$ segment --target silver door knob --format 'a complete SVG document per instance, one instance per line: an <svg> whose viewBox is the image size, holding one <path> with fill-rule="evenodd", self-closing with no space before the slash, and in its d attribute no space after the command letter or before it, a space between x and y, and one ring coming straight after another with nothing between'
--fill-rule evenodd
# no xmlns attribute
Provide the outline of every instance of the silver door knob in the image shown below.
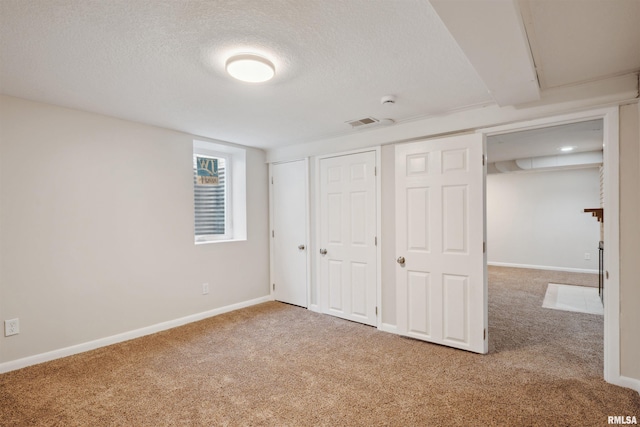
<svg viewBox="0 0 640 427"><path fill-rule="evenodd" d="M321 255L325 255L327 254L327 250L323 248L322 247L319 251Z"/></svg>
<svg viewBox="0 0 640 427"><path fill-rule="evenodd" d="M397 263L401 264L401 265L405 264L405 258L402 256L401 256L397 259Z"/></svg>
<svg viewBox="0 0 640 427"><path fill-rule="evenodd" d="M305 249L305 245L302 244L298 246L299 251L300 250L304 250Z"/></svg>

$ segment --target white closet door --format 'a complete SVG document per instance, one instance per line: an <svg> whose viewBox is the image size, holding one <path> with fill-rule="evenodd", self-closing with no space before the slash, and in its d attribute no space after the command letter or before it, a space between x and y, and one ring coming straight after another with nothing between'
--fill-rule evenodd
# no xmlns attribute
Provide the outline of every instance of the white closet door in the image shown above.
<svg viewBox="0 0 640 427"><path fill-rule="evenodd" d="M474 134L397 145L396 151L396 276L398 333L418 339L485 354L488 349L486 333L488 318L486 263L484 249L485 245L484 190L485 177L483 136Z"/></svg>
<svg viewBox="0 0 640 427"><path fill-rule="evenodd" d="M272 165L272 218L273 259L273 295L276 300L305 307L308 307L307 296L307 169L305 160Z"/></svg>
<svg viewBox="0 0 640 427"><path fill-rule="evenodd" d="M376 152L366 152L356 154L327 158L320 160L320 240L319 244L320 292L321 310L325 313L357 322L375 326L377 298L376 287L376 183L375 174Z"/></svg>

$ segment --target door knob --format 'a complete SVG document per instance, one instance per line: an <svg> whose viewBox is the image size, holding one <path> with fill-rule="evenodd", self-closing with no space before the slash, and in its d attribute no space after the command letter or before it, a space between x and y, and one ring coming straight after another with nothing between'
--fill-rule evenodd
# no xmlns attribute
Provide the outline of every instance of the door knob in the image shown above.
<svg viewBox="0 0 640 427"><path fill-rule="evenodd" d="M319 251L321 255L325 255L327 254L327 250L323 248L321 248L320 251Z"/></svg>
<svg viewBox="0 0 640 427"><path fill-rule="evenodd" d="M299 245L298 248L299 250L303 250L305 249L305 245L303 244Z"/></svg>
<svg viewBox="0 0 640 427"><path fill-rule="evenodd" d="M402 265L406 264L405 263L405 258L402 256L401 256L397 259L397 263L401 264Z"/></svg>

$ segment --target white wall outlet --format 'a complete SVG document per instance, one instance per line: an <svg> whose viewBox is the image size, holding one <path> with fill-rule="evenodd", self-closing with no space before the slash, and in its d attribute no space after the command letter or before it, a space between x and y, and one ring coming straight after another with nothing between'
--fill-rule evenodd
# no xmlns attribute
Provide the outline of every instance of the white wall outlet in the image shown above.
<svg viewBox="0 0 640 427"><path fill-rule="evenodd" d="M591 254L587 252L585 252L584 257L585 260L591 260Z"/></svg>
<svg viewBox="0 0 640 427"><path fill-rule="evenodd" d="M202 294L204 295L209 294L209 283L203 283L202 286Z"/></svg>
<svg viewBox="0 0 640 427"><path fill-rule="evenodd" d="M16 318L15 319L11 319L7 320L4 321L5 331L5 336L10 336L15 335L19 333L19 320L20 319Z"/></svg>

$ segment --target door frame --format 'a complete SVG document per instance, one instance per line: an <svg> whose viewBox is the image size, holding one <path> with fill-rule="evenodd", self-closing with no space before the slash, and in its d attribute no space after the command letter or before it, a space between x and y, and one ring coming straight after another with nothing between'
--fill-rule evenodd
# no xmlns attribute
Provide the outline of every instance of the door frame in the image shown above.
<svg viewBox="0 0 640 427"><path fill-rule="evenodd" d="M273 210L274 206L273 193L273 167L282 164L303 161L305 172L304 176L305 200L305 209L306 215L305 219L306 261L306 279L305 277L307 291L306 304L305 308L309 308L311 301L311 249L310 240L311 234L310 229L311 225L310 218L309 163L309 157L305 158L269 163L268 183L269 193L269 231L270 263L269 286L269 293L271 300L275 300L274 290L275 276L275 250L273 237L274 229L274 214Z"/></svg>
<svg viewBox="0 0 640 427"><path fill-rule="evenodd" d="M375 152L376 156L375 164L376 172L375 178L376 190L376 201L375 205L376 213L376 235L377 239L376 252L376 305L378 309L376 316L376 326L379 330L381 326L382 303L381 298L381 249L382 245L381 240L381 153L381 146L373 147L315 156L314 159L314 215L315 221L314 232L315 238L312 246L310 246L314 253L314 258L316 261L313 265L315 270L314 279L315 288L317 297L316 304L310 304L309 308L314 311L318 312L322 312L322 304L320 300L321 293L320 290L321 283L320 270L319 246L321 239L321 232L319 224L319 220L321 213L321 192L320 169L320 160L329 158L369 152Z"/></svg>
<svg viewBox="0 0 640 427"><path fill-rule="evenodd" d="M619 306L620 302L619 289L620 270L619 255L619 115L619 107L615 106L560 115L486 128L478 129L475 133L482 133L484 137L532 129L579 122L596 119L603 119L604 206L607 211L607 217L615 220L605 221L604 228L605 249L604 254L604 270L609 273L604 290L605 307L604 312L604 380L610 383L625 386L620 371L620 319Z"/></svg>

